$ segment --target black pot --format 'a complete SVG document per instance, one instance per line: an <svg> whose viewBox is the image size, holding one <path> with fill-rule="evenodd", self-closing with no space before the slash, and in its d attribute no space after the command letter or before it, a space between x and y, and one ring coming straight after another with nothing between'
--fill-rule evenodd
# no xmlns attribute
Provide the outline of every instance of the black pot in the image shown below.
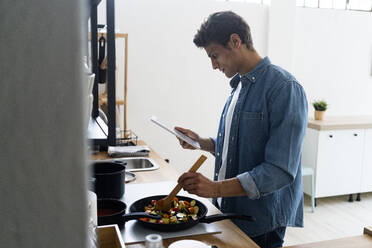
<svg viewBox="0 0 372 248"><path fill-rule="evenodd" d="M120 228L124 227L125 222L132 220L136 220L140 218L148 218L159 219L162 217L158 215L153 215L143 212L139 212L126 214L126 209L127 207L125 203L119 200L113 199L97 199L97 206L98 226L102 225L117 224Z"/></svg>
<svg viewBox="0 0 372 248"><path fill-rule="evenodd" d="M94 191L97 195L97 198L111 198L120 199L124 195L125 189L125 168L126 163L121 161L110 161L108 162L94 162L92 165L92 171L93 169L92 175L94 178Z"/></svg>

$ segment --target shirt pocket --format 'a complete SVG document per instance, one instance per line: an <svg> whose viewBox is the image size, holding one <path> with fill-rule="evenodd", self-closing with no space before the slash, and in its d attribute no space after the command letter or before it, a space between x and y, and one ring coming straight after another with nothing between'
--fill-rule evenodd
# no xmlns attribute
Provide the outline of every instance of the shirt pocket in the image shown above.
<svg viewBox="0 0 372 248"><path fill-rule="evenodd" d="M258 152L259 149L261 149L265 142L264 140L265 134L265 129L264 112L251 112L241 111L241 116L239 126L239 132L240 144L253 152Z"/></svg>
<svg viewBox="0 0 372 248"><path fill-rule="evenodd" d="M262 120L264 119L264 115L263 112L251 112L241 111L241 118L245 120Z"/></svg>

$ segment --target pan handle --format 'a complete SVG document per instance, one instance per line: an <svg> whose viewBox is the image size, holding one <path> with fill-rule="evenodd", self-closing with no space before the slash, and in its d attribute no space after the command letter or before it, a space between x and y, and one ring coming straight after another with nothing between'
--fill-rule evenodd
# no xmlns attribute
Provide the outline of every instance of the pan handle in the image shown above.
<svg viewBox="0 0 372 248"><path fill-rule="evenodd" d="M131 213L125 214L122 216L122 221L125 222L132 220L136 220L142 218L148 218L157 219L161 219L162 217L161 215L157 215L151 214L144 212L135 212Z"/></svg>
<svg viewBox="0 0 372 248"><path fill-rule="evenodd" d="M199 222L204 223L210 223L227 219L238 219L247 221L251 221L251 222L255 221L255 218L251 216L239 214L233 213L226 213L222 214L218 214L207 216L203 218L199 219Z"/></svg>

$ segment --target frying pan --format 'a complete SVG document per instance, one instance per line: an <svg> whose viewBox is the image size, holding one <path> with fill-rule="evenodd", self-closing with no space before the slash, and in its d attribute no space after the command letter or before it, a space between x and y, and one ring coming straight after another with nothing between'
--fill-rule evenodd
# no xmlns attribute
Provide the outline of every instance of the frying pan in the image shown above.
<svg viewBox="0 0 372 248"><path fill-rule="evenodd" d="M125 203L119 200L113 199L97 199L98 226L102 225L117 224L121 229L127 221L131 220L135 220L141 218L147 218L160 219L162 216L149 214L142 211L139 212L126 214L126 209L127 207Z"/></svg>
<svg viewBox="0 0 372 248"><path fill-rule="evenodd" d="M222 220L229 219L237 219L249 221L255 221L255 219L251 216L233 213L216 214L214 215L206 216L208 210L206 206L201 202L195 199L189 197L183 196L176 196L180 200L185 200L190 202L194 199L196 203L195 205L199 207L199 211L196 220L190 219L186 222L175 224L165 224L153 223L138 219L137 220L139 224L147 228L157 231L161 231L170 232L184 230L192 227L200 223L210 223ZM151 204L151 200L158 200L163 198L167 195L157 195L140 199L131 204L129 211L132 213L141 212L145 211L145 206Z"/></svg>

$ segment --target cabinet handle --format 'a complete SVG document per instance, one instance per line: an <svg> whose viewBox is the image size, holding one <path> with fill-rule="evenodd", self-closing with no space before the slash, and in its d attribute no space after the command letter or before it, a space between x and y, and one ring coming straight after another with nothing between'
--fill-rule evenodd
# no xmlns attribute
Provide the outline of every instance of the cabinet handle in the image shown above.
<svg viewBox="0 0 372 248"><path fill-rule="evenodd" d="M333 138L333 135L329 135L330 138Z"/></svg>
<svg viewBox="0 0 372 248"><path fill-rule="evenodd" d="M358 134L356 133L354 133L354 136L358 136Z"/></svg>

